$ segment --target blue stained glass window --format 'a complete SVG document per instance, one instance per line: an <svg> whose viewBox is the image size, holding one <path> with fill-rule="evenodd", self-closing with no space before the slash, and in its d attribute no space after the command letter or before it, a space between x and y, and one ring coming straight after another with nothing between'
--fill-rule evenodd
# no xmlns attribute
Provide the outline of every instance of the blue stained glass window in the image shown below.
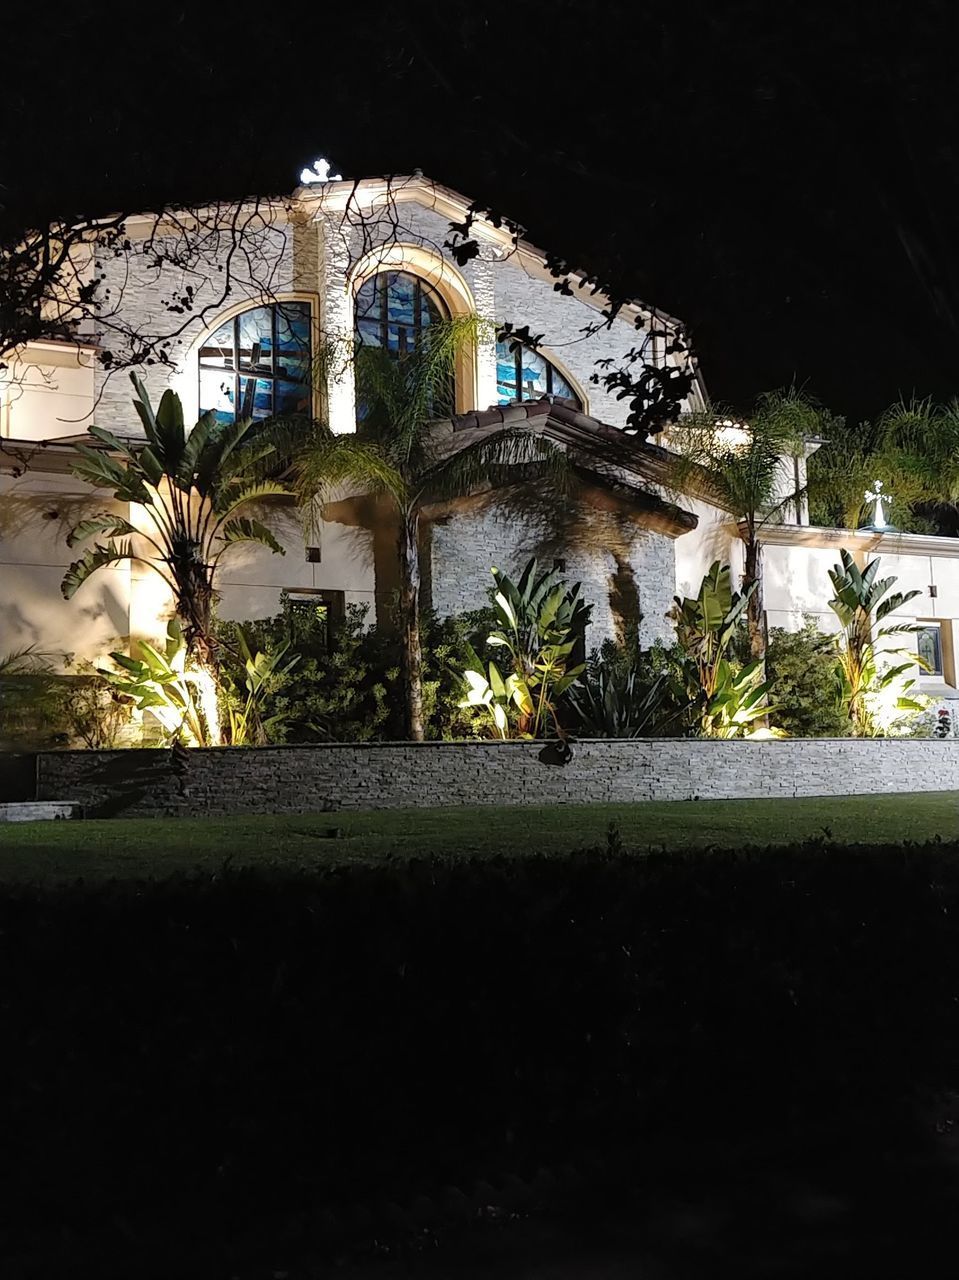
<svg viewBox="0 0 959 1280"><path fill-rule="evenodd" d="M539 353L518 345L516 351L511 351L509 340L496 343L497 379L497 398L500 405L542 398L545 394L572 400L581 408L582 404L576 392L555 366Z"/></svg>
<svg viewBox="0 0 959 1280"><path fill-rule="evenodd" d="M200 412L214 410L219 421L230 422L237 417L251 417L257 420L280 414L310 416L312 409L311 372L311 314L307 302L283 302L252 308L226 322L203 343L199 356Z"/></svg>
<svg viewBox="0 0 959 1280"><path fill-rule="evenodd" d="M405 272L381 272L365 281L358 291L356 299L356 339L359 344L382 347L396 354L403 354L413 349L420 334L432 323L447 318L446 310L436 292L421 278Z"/></svg>
<svg viewBox="0 0 959 1280"><path fill-rule="evenodd" d="M430 325L448 319L448 313L440 297L425 280L408 273L386 271L369 278L360 287L356 296L355 319L355 335L358 346L381 348L396 356L402 356L414 350L421 335ZM451 385L443 407L435 406L438 413L451 411L455 392ZM362 403L357 403L357 419L360 423L367 417L367 407Z"/></svg>

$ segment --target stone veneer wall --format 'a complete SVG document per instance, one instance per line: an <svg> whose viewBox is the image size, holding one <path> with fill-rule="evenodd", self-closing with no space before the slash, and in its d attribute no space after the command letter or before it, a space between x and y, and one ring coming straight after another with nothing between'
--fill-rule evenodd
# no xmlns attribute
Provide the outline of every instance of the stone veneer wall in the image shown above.
<svg viewBox="0 0 959 1280"><path fill-rule="evenodd" d="M585 741L574 744L572 760L564 766L544 761L542 743L518 742L284 746L255 749L201 749L178 759L161 750L51 752L37 756L37 799L77 801L88 816L229 816L258 813L296 813L431 806L642 802L648 800L814 796L959 789L959 740L777 740L759 742L684 740Z"/></svg>
<svg viewBox="0 0 959 1280"><path fill-rule="evenodd" d="M616 639L619 620L634 613L637 598L642 620L639 632L640 645L647 648L657 641L671 643L676 636L666 616L673 603L675 578L673 540L660 532L619 525L611 514L593 510L581 513L580 526L588 526L588 537L558 537L494 504L479 512L459 512L447 523L435 523L431 536L431 604L440 617L486 606L491 582L490 569L495 566L515 577L531 556L537 556L546 569L560 556L567 562L562 577L571 584L579 582L593 610L587 636L587 648L599 647L604 639ZM615 600L618 578L626 607L622 612Z"/></svg>

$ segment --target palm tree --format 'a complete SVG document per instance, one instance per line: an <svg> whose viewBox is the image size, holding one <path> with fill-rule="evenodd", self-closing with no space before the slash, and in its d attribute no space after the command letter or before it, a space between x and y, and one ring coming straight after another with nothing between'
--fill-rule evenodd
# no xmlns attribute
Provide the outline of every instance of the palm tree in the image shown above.
<svg viewBox="0 0 959 1280"><path fill-rule="evenodd" d="M746 619L752 659L764 659L765 639L761 532L767 523L780 520L803 499L803 491L794 484L782 495L788 457L801 455L805 438L819 435L830 418L805 392L789 389L761 394L747 420L732 420L715 411L691 415L683 420L674 438L680 450L673 484L678 489L698 490L737 517L744 548L743 594L749 593Z"/></svg>
<svg viewBox="0 0 959 1280"><path fill-rule="evenodd" d="M421 674L422 662L420 632L421 588L420 537L425 505L455 501L484 486L524 478L521 469L537 462L550 470L555 485L561 486L566 467L562 451L528 430L503 428L459 448L452 434L436 430L436 422L452 414L453 375L457 354L475 341L480 322L474 317L460 317L428 326L412 349L398 355L360 344L353 356L360 413L356 435L335 435L318 423L295 461L296 488L305 501L327 500L340 485L378 497L394 529L398 583L397 619L400 634L408 737L417 742L424 738Z"/></svg>
<svg viewBox="0 0 959 1280"><path fill-rule="evenodd" d="M868 517L864 493L878 478L894 500L894 524L906 531L927 531L932 523L926 516L938 507L954 506L959 498L959 402L942 405L914 399L891 406L874 422L862 422L853 426L834 418L826 434L830 442L810 459L808 471L810 508L815 522L843 528L858 528Z"/></svg>
<svg viewBox="0 0 959 1280"><path fill-rule="evenodd" d="M77 446L82 459L73 467L74 474L99 489L109 489L116 500L140 508L146 518L138 526L120 515L104 512L79 522L66 539L71 547L100 535L104 537L68 568L60 589L67 600L100 568L127 560L145 563L166 583L173 595L176 614L182 622L188 654L200 667L215 672L215 651L212 628L217 572L223 555L238 543L256 543L282 555L285 551L266 526L250 512L263 500L290 493L288 487L270 475L282 465L275 438L261 425L247 419L219 422L213 410L203 414L188 434L185 429L181 403L174 392L165 390L155 413L141 380L130 374L137 394L133 402L144 428L146 444L122 440L103 428L91 427L89 433L104 449Z"/></svg>

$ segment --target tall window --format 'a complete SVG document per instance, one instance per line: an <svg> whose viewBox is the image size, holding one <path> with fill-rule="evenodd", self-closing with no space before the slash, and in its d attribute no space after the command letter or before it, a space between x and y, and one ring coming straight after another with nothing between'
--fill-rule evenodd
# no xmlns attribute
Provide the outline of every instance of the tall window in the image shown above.
<svg viewBox="0 0 959 1280"><path fill-rule="evenodd" d="M362 357L362 349L381 349L398 358L414 350L418 341L429 326L448 319L448 312L437 292L424 280L410 273L389 271L380 273L366 280L356 294L355 329L358 357ZM453 412L455 388L451 379L432 408L438 417ZM363 423L368 417L370 406L363 398L362 386L363 380L361 374L358 378L357 423Z"/></svg>
<svg viewBox="0 0 959 1280"><path fill-rule="evenodd" d="M312 414L310 307L307 302L281 302L251 309L226 322L204 342L199 354L200 411L215 410L218 421L233 421L236 417L261 419L276 415Z"/></svg>
<svg viewBox="0 0 959 1280"><path fill-rule="evenodd" d="M917 633L917 647L919 655L926 665L921 674L929 676L943 676L943 668L941 630L939 624L922 624Z"/></svg>
<svg viewBox="0 0 959 1280"><path fill-rule="evenodd" d="M520 346L514 351L510 351L510 341L503 341L496 344L497 374L497 400L501 405L537 399L545 395L553 395L573 400L581 408L581 401L567 380L548 360L537 352Z"/></svg>
<svg viewBox="0 0 959 1280"><path fill-rule="evenodd" d="M446 309L437 293L421 278L408 273L389 271L372 276L361 285L356 297L356 336L358 344L384 348L394 354L404 354L413 349L421 333L431 324L448 318Z"/></svg>

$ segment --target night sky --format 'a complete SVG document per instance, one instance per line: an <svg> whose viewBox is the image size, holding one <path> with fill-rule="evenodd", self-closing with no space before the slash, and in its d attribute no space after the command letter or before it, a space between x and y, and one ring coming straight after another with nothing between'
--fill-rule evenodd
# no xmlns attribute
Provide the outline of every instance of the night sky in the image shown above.
<svg viewBox="0 0 959 1280"><path fill-rule="evenodd" d="M302 19L293 4L194 9L175 4L144 22L127 25L120 6L101 20L74 6L44 6L45 34L3 55L0 199L10 223L55 212L127 210L173 200L293 190L301 166L324 154L348 177L414 169L520 219L533 242L607 278L620 294L648 299L688 322L712 397L743 409L757 392L796 380L836 410L855 418L872 415L902 394L959 395L959 72L959 18L953 3L771 4L766 0L670 0L670 4L537 2L468 6L412 0L401 5L351 4L339 16Z"/></svg>

